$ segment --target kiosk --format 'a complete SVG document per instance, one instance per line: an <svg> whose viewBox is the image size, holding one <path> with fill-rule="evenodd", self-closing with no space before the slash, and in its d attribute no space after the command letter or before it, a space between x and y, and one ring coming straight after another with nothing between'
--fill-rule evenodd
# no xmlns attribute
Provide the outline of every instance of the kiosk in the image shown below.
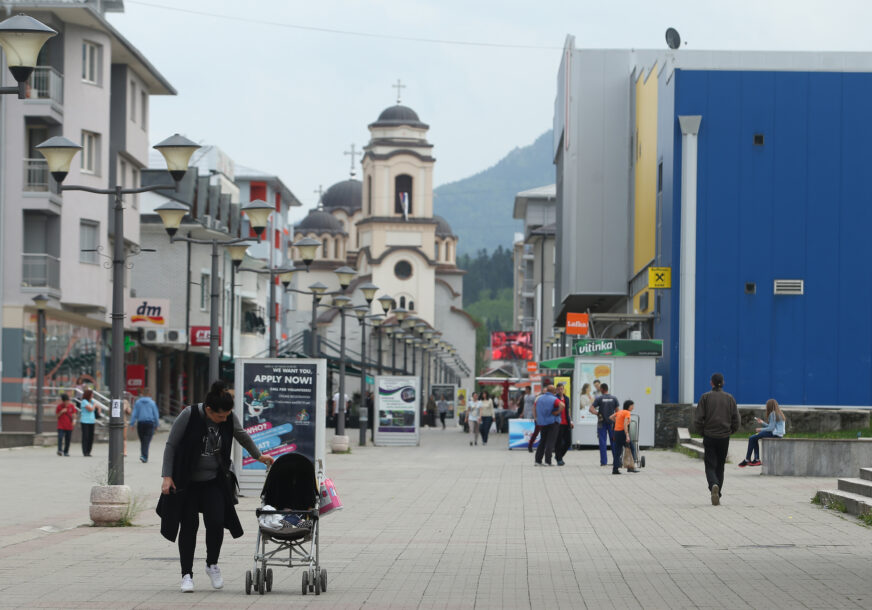
<svg viewBox="0 0 872 610"><path fill-rule="evenodd" d="M662 398L662 381L655 371L656 359L663 356L662 340L588 339L582 339L575 342L573 349L573 363L572 412L575 426L572 432L573 445L598 446L597 429L597 417L588 411L580 412L580 390L586 382L592 384L595 379L608 384L610 393L618 398L621 404L627 399L635 401L634 414L639 416L639 446L654 446L655 414L655 405ZM557 366L557 361L547 361L540 364L540 368L547 368L551 365ZM562 365L568 364L567 359L560 359Z"/></svg>

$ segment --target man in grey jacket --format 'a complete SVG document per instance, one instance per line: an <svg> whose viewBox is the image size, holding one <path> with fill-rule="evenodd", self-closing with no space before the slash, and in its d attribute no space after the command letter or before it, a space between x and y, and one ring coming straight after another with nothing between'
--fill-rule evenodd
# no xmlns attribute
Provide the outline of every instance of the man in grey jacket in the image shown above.
<svg viewBox="0 0 872 610"><path fill-rule="evenodd" d="M740 421L737 405L733 396L723 391L724 379L722 374L716 373L711 376L712 391L703 394L699 400L694 418L695 430L703 435L705 471L713 505L719 505L724 481L724 468L728 452L730 436L738 430Z"/></svg>

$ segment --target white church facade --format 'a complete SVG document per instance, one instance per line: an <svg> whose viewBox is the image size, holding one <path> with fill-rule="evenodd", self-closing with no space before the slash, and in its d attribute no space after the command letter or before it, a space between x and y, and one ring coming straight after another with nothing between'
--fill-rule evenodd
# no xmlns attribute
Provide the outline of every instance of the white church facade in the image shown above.
<svg viewBox="0 0 872 610"><path fill-rule="evenodd" d="M349 265L358 275L345 293L352 298L352 306L363 305L366 301L357 286L370 282L380 288L375 297L390 295L400 307L427 324L429 328L442 333L441 339L457 349L454 356L443 353L437 356L449 366L459 385L471 389L474 382L475 344L475 322L462 308L462 281L464 272L456 267L457 238L446 221L433 212L433 146L426 139L428 128L413 110L399 103L384 110L369 127L370 137L362 158L362 180L351 178L335 184L323 193L319 207L308 214L295 228L295 241L307 236L319 240L322 245L308 272L296 273L293 286L306 291L312 284L322 283L330 293L340 289L334 270ZM340 339L340 320L336 309L319 308L316 317L323 353L334 354ZM312 296L297 294L289 313L291 327L306 328L311 324ZM352 360L359 360L361 342L359 322L353 313L346 315L346 346ZM367 363L378 362L376 332L367 324ZM389 368L394 358L391 341L383 336L381 360ZM396 343L396 368L403 367L403 347ZM421 353L418 349L415 365L415 373L422 376ZM371 314L382 314L381 305L375 299L371 306ZM410 346L406 346L406 369L412 371ZM396 323L395 316L388 314L385 324ZM292 259L300 261L299 253L292 251ZM424 381L436 382L431 372ZM321 301L330 304L329 296Z"/></svg>

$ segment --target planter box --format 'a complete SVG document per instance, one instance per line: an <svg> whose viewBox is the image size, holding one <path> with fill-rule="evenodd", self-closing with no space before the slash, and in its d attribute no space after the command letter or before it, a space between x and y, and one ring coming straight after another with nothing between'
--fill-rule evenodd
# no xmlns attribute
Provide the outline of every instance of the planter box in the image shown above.
<svg viewBox="0 0 872 610"><path fill-rule="evenodd" d="M780 476L850 477L856 475L860 468L872 466L872 439L808 439L787 437L782 439L772 438L760 439L762 465L762 474Z"/></svg>

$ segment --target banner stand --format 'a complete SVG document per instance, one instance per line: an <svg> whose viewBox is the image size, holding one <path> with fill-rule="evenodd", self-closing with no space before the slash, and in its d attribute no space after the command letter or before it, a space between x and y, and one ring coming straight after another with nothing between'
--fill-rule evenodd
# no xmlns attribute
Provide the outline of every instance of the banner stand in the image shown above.
<svg viewBox="0 0 872 610"><path fill-rule="evenodd" d="M420 408L421 402L419 380L416 376L377 376L375 380L375 413L374 442L375 446L407 446L420 444Z"/></svg>

